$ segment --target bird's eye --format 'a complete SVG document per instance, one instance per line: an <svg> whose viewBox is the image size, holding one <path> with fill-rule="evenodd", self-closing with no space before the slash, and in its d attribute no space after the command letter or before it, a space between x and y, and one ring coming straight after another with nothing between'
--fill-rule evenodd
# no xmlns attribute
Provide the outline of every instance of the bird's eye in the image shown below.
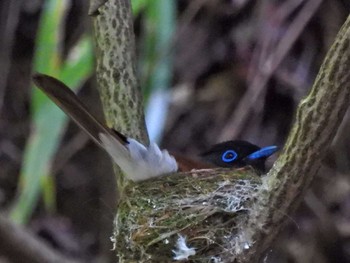
<svg viewBox="0 0 350 263"><path fill-rule="evenodd" d="M237 157L237 153L235 151L231 150L228 150L223 153L221 159L222 157L222 161L228 163L234 161Z"/></svg>

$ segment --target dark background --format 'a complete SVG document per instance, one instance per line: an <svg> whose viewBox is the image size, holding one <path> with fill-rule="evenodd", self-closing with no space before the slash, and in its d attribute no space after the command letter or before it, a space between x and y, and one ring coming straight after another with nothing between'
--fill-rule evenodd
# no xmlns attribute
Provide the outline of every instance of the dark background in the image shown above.
<svg viewBox="0 0 350 263"><path fill-rule="evenodd" d="M163 148L191 155L207 149L209 145L229 139L244 139L261 146L273 144L282 146L289 132L297 105L310 88L326 53L350 10L350 3L345 0L313 0L263 1L245 0L217 1L177 0L177 21L171 49L174 55L170 110L161 144ZM110 161L74 124L70 124L55 159L53 170L57 191L57 212L48 214L40 201L27 227L61 253L88 262L101 258L104 263L112 255L110 238L112 231L112 222L115 209L115 186ZM266 262L350 262L350 168L349 118L348 114L341 127L331 149L325 149L327 156L323 166L297 212L288 216L289 224L272 249L267 252ZM24 148L31 129L30 94L30 80L35 40L42 4L41 0L25 1L1 0L0 5L0 205L4 214L9 210L15 199ZM73 0L65 22L64 54L71 47L82 33L91 31L90 19L87 15L87 1ZM78 93L81 98L95 114L103 118L93 76ZM143 31L143 16L142 11L135 20L135 29L138 42ZM137 42L138 52L142 51L143 46ZM70 158L66 161L65 154L70 151ZM77 140L77 144L70 143L73 137Z"/></svg>

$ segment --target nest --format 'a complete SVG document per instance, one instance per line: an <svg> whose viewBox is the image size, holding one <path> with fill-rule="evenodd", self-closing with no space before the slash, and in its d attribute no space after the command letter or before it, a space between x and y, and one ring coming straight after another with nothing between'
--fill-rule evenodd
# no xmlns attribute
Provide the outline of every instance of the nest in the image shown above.
<svg viewBox="0 0 350 263"><path fill-rule="evenodd" d="M127 186L121 199L115 221L115 231L113 239L119 258L120 262L169 262L186 259L190 262L230 262L234 259L237 252L249 246L249 240L242 236L241 230L246 221L249 210L261 184L261 179L250 169L229 170L225 169L201 170L189 173L166 176Z"/></svg>

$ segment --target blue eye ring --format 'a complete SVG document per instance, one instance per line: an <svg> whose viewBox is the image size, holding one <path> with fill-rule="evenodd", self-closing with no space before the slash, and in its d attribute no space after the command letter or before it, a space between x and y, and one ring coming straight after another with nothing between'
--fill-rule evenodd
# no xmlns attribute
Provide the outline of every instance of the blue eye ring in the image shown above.
<svg viewBox="0 0 350 263"><path fill-rule="evenodd" d="M228 150L224 152L221 157L222 161L226 163L229 163L233 161L237 158L238 155L237 154L234 150Z"/></svg>

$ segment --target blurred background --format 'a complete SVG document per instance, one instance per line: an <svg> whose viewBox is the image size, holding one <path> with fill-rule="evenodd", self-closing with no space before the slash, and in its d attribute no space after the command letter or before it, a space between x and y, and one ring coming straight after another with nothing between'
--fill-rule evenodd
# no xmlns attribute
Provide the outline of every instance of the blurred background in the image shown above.
<svg viewBox="0 0 350 263"><path fill-rule="evenodd" d="M344 0L149 0L132 0L140 85L144 91L146 118L151 139L160 143L163 148L189 155L196 155L215 143L232 139L243 139L262 146L273 144L283 146L291 126L297 105L310 88L327 51L350 11L350 2ZM95 115L103 119L94 77L94 49L91 20L88 16L88 1L80 0L1 0L0 5L0 200L1 214L30 230L32 234L62 255L84 262L115 262L110 239L116 203L115 180L109 158L103 153L43 95L32 87L31 74L37 71L55 76L74 89ZM327 156L304 201L295 214L288 215L288 225L275 244L266 254L264 262L350 262L350 117L348 113L330 149L325 149ZM7 254L3 239L0 243L0 262L32 262Z"/></svg>

